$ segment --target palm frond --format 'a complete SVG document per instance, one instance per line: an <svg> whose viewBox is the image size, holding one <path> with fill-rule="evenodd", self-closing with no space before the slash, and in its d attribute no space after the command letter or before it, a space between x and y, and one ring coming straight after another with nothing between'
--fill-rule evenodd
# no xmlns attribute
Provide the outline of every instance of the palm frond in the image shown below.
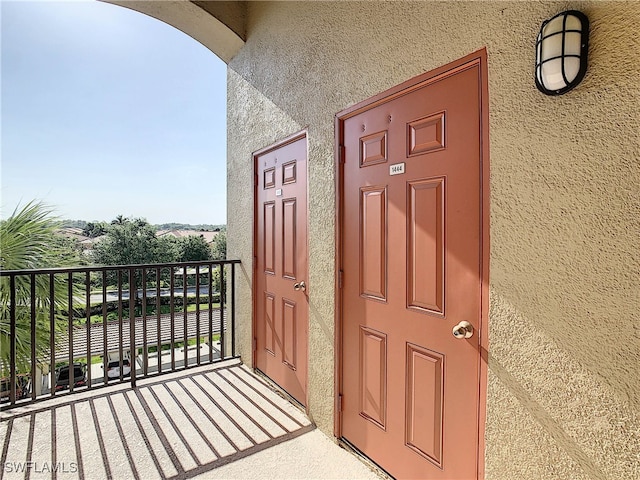
<svg viewBox="0 0 640 480"><path fill-rule="evenodd" d="M31 201L21 208L17 207L8 219L0 221L0 267L4 270L26 270L42 268L64 266L66 256L62 254L54 236L59 223L51 208L41 202ZM63 329L67 322L61 312L74 308L69 303L69 288L68 279L58 275L50 277L39 275L35 277L35 349L37 358L48 356L51 336L57 337L57 331ZM18 371L29 371L31 361L31 303L31 274L15 276L16 359L14 359ZM0 367L3 375L11 362L10 350L11 296L9 277L1 277L0 282ZM52 303L54 314L54 332L51 332L51 311ZM72 299L77 291L77 287L72 285ZM53 282L53 296L51 296L51 282Z"/></svg>

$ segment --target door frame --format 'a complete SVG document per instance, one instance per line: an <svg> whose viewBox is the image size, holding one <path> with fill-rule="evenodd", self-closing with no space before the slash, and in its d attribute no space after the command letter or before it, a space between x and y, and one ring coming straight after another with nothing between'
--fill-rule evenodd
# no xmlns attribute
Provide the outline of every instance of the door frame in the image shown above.
<svg viewBox="0 0 640 480"><path fill-rule="evenodd" d="M257 371L257 308L258 294L257 290L258 226L258 174L259 168L257 163L259 156L305 138L306 148L306 216L307 220L304 226L306 233L307 265L307 277L309 276L309 160L308 128L306 128L277 141L252 153L253 179L253 206L252 265L252 325L251 336L252 348L251 363L253 371ZM309 328L307 328L307 336L306 340L307 348L307 373L305 385L305 411L309 415ZM299 403L281 387L267 376L266 379L297 404ZM307 299L310 291L309 279L307 278ZM311 318L308 311L307 319Z"/></svg>
<svg viewBox="0 0 640 480"><path fill-rule="evenodd" d="M392 100L404 94L436 82L470 66L478 65L480 73L479 85L480 93L480 199L481 209L480 213L481 287L481 314L478 331L479 339L479 383L478 394L479 398L478 427L478 478L484 478L484 463L487 385L489 288L490 239L489 230L490 225L489 128L488 78L487 65L487 52L484 48L471 54L411 79L337 113L334 122L335 141L336 201L336 217L335 232L336 252L335 275L335 341L334 434L338 439L342 438L341 393L343 389L343 330L341 276L344 263L342 237L344 218L343 192L344 186L344 122L349 118L374 107Z"/></svg>

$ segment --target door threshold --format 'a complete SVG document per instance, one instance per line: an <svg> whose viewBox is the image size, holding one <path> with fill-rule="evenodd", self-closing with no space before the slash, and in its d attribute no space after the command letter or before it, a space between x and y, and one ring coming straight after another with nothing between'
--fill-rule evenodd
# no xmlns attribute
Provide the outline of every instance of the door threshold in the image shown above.
<svg viewBox="0 0 640 480"><path fill-rule="evenodd" d="M389 480L396 480L393 476L376 463L370 458L366 456L363 452L343 437L336 439L339 446L346 450L357 458L374 472L382 479Z"/></svg>

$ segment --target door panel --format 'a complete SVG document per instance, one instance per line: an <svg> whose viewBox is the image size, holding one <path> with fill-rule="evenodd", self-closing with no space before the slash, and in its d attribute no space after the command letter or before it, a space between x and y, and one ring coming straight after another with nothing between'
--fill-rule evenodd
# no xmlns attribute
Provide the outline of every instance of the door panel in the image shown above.
<svg viewBox="0 0 640 480"><path fill-rule="evenodd" d="M263 228L264 264L264 273L275 275L275 202L264 202Z"/></svg>
<svg viewBox="0 0 640 480"><path fill-rule="evenodd" d="M282 218L283 228L282 226L283 248L282 256L283 262L283 277L296 280L296 262L297 258L296 245L296 238L298 231L296 223L296 198L291 198L283 201L282 206L283 213Z"/></svg>
<svg viewBox="0 0 640 480"><path fill-rule="evenodd" d="M282 360L284 364L293 370L296 370L297 357L296 352L296 342L297 338L296 325L298 319L295 302L283 297L282 302L283 330L282 334L283 340L283 345Z"/></svg>
<svg viewBox="0 0 640 480"><path fill-rule="evenodd" d="M408 250L408 289L408 307L414 308L437 314L444 314L444 218L444 178L415 181L408 183L409 196L407 208L408 230L407 246Z"/></svg>
<svg viewBox="0 0 640 480"><path fill-rule="evenodd" d="M299 402L306 405L307 368L308 302L305 288L293 288L301 282L308 283L307 219L307 151L306 136L299 136L255 154L256 188L255 252L256 256L255 283L255 366L278 384Z"/></svg>
<svg viewBox="0 0 640 480"><path fill-rule="evenodd" d="M385 334L361 326L360 349L360 414L377 425L384 429L386 422L387 374L386 370L387 360L387 338Z"/></svg>
<svg viewBox="0 0 640 480"><path fill-rule="evenodd" d="M275 355L276 348L275 344L275 340L278 336L276 331L275 316L275 296L265 291L264 322L264 328L265 332L264 341L264 347L268 354Z"/></svg>
<svg viewBox="0 0 640 480"><path fill-rule="evenodd" d="M375 187L361 188L361 212L360 217L361 253L360 267L361 295L382 300L386 299L387 262L386 235L387 216L386 209L386 189Z"/></svg>
<svg viewBox="0 0 640 480"><path fill-rule="evenodd" d="M443 401L443 356L436 352L427 350L415 345L407 344L407 364L406 411L407 420L406 429L406 445L439 467L442 463Z"/></svg>
<svg viewBox="0 0 640 480"><path fill-rule="evenodd" d="M341 431L344 438L397 478L469 479L478 477L480 347L478 331L482 317L482 198L480 62L472 62L437 78L397 91L389 98L380 97L361 108L355 107L338 118L339 137L343 143L344 160L341 183L341 234L342 404ZM454 326L465 319L475 328L473 337L459 340L451 333Z"/></svg>

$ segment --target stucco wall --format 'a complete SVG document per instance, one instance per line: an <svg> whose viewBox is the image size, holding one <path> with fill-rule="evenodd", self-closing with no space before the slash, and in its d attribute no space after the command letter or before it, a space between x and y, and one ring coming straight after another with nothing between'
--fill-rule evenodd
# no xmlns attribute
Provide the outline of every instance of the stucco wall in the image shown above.
<svg viewBox="0 0 640 480"><path fill-rule="evenodd" d="M490 337L486 437L486 477L491 479L548 478L640 478L640 140L640 39L640 2L389 2L281 3L257 2L247 5L247 43L231 63L228 75L229 255L244 261L239 293L240 350L247 363L251 357L252 171L251 153L307 126L309 131L310 237L310 412L320 428L331 436L333 421L334 312L334 113L423 72L426 72L486 46L489 65L491 183ZM536 90L532 79L535 37L542 21L567 8L577 8L589 15L591 26L589 69L581 86L561 97L546 97Z"/></svg>

